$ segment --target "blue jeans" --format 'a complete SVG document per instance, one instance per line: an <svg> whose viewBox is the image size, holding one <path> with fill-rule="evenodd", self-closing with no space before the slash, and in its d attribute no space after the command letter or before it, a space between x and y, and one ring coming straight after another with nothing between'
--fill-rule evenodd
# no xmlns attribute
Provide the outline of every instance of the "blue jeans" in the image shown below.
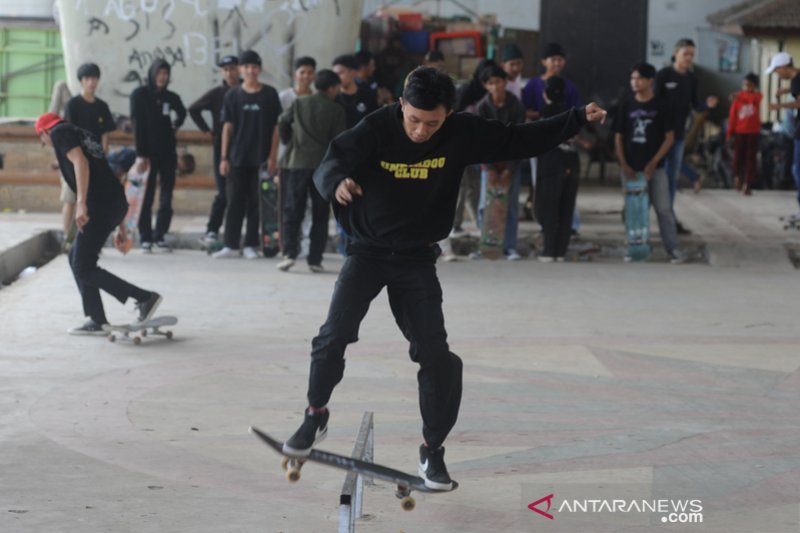
<svg viewBox="0 0 800 533"><path fill-rule="evenodd" d="M793 175L797 191L797 197L799 205L800 203L800 139L794 139L794 148L792 170Z"/></svg>
<svg viewBox="0 0 800 533"><path fill-rule="evenodd" d="M509 190L509 198L506 221L503 246L504 254L508 254L512 250L516 250L517 246L519 195L521 174L519 166L511 178L511 182ZM481 170L481 185L478 214L478 225L482 232L483 222L483 214L486 203L486 196L488 175L487 171Z"/></svg>
<svg viewBox="0 0 800 533"><path fill-rule="evenodd" d="M664 169L667 175L669 188L671 205L674 205L674 201L677 190L677 182L680 170L682 166L685 141L684 139L676 139L664 159Z"/></svg>

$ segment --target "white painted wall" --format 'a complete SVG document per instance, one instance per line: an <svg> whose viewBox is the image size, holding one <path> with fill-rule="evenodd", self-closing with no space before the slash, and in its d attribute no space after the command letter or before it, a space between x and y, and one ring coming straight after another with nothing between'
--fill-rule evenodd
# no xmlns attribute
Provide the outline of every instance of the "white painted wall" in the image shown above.
<svg viewBox="0 0 800 533"><path fill-rule="evenodd" d="M0 17L21 17L44 18L48 18L53 16L53 0L0 0Z"/></svg>
<svg viewBox="0 0 800 533"><path fill-rule="evenodd" d="M312 55L321 65L327 65L342 51L354 49L359 30L362 7L361 0L106 0L60 0L59 8L61 33L67 73L75 73L80 64L90 61L98 64L102 72L98 95L108 102L113 112L129 114L128 94L144 80L154 56L163 56L173 65L170 89L178 93L186 106L219 82L215 58L227 54L236 54L251 47L261 55L263 63L262 81L281 89L290 86L290 63L293 57ZM79 89L75 75L69 75L68 82L73 93Z"/></svg>

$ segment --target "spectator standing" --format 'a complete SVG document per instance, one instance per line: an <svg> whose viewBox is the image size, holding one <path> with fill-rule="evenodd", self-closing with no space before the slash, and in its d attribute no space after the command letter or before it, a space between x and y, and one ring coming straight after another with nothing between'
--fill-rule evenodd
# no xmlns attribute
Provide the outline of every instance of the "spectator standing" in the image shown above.
<svg viewBox="0 0 800 533"><path fill-rule="evenodd" d="M205 242L212 243L218 239L219 232L223 222L226 208L225 179L219 172L222 124L221 117L224 96L230 89L239 85L241 81L239 76L238 57L231 55L225 55L218 64L222 74L222 83L209 90L189 107L189 114L199 129L211 137L213 149L213 162L216 188L217 192L212 203L206 229ZM203 112L210 112L213 126L209 127L203 116Z"/></svg>
<svg viewBox="0 0 800 533"><path fill-rule="evenodd" d="M223 125L221 147L220 174L225 176L227 205L225 223L224 247L213 255L214 259L240 257L240 245L243 219L247 217L243 254L246 259L258 258L259 230L258 182L260 166L266 162L267 172L274 175L277 171L278 134L277 121L282 109L277 91L273 87L260 83L259 78L262 68L261 57L254 51L248 49L239 56L240 73L243 78L243 83L228 91L224 98L222 116Z"/></svg>
<svg viewBox="0 0 800 533"><path fill-rule="evenodd" d="M744 77L741 91L737 93L730 108L727 129L727 139L733 139L734 149L734 159L735 187L745 195L750 195L757 176L757 159L761 124L759 113L762 95L758 90L759 80L757 75L751 73Z"/></svg>
<svg viewBox="0 0 800 533"><path fill-rule="evenodd" d="M782 109L795 111L795 126L793 142L794 144L792 170L796 187L798 204L800 204L800 69L794 66L792 56L785 52L780 52L773 57L769 67L766 72L769 75L773 73L777 74L781 80L790 80L789 88L783 87L776 92L777 99L789 93L795 101L772 103L769 107L770 111L777 111Z"/></svg>

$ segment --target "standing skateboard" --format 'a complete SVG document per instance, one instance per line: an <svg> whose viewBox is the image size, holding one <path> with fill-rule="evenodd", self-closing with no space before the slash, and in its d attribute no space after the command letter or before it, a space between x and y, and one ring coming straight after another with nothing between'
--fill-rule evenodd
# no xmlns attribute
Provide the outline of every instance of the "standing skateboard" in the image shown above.
<svg viewBox="0 0 800 533"><path fill-rule="evenodd" d="M161 316L152 318L144 322L118 325L103 324L103 330L107 332L109 341L114 343L118 338L121 340L129 340L138 346L143 338L149 335L159 335L170 339L174 338L171 330L162 331L161 327L176 325L178 321L177 317L173 316Z"/></svg>
<svg viewBox="0 0 800 533"><path fill-rule="evenodd" d="M510 179L502 179L502 171L498 170L496 177L492 178L487 172L487 183L479 249L481 256L493 260L503 257L503 247L509 198Z"/></svg>
<svg viewBox="0 0 800 533"><path fill-rule="evenodd" d="M408 511L413 510L415 506L415 500L411 495L412 491L431 493L451 492L431 489L425 485L423 478L384 466L312 448L309 455L301 458L286 456L283 452L283 443L276 440L253 426L248 430L254 434L262 441L284 457L281 464L289 481L296 482L300 480L300 472L305 462L318 462L336 468L359 474L367 478L384 480L396 485L396 497L400 499L402 508ZM453 491L458 487L458 483L454 482Z"/></svg>
<svg viewBox="0 0 800 533"><path fill-rule="evenodd" d="M279 231L280 211L280 206L279 187L275 176L268 173L266 164L262 164L259 170L259 210L261 227L262 249L264 257L274 257L280 252L280 235Z"/></svg>
<svg viewBox="0 0 800 533"><path fill-rule="evenodd" d="M627 256L633 261L644 261L650 256L651 250L649 242L649 201L647 180L643 172L637 172L635 180L624 179L625 199L625 213Z"/></svg>
<svg viewBox="0 0 800 533"><path fill-rule="evenodd" d="M128 211L125 218L125 224L130 240L134 241L135 237L138 233L138 224L148 180L149 169L143 173L137 173L135 164L129 170L126 176L125 191L126 198L128 205Z"/></svg>

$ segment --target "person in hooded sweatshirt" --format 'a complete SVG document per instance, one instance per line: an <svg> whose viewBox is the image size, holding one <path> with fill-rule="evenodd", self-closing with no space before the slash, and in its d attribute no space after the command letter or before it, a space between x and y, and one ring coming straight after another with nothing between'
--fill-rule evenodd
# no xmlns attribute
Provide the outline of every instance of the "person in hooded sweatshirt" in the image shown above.
<svg viewBox="0 0 800 533"><path fill-rule="evenodd" d="M734 165L736 177L736 189L740 191L745 195L750 195L752 187L757 177L757 160L761 123L759 115L759 110L762 98L762 93L758 91L759 81L757 74L750 73L742 80L742 90L736 95L730 108L727 130L727 139L733 139L734 145Z"/></svg>
<svg viewBox="0 0 800 533"><path fill-rule="evenodd" d="M132 121L136 153L136 171L142 173L149 169L148 181L141 209L138 226L142 249L146 252L150 252L154 243L157 248L168 249L165 238L170 226L172 215L172 195L175 183L177 163L176 140L176 130L182 126L187 114L179 95L167 89L170 79L170 66L164 59L155 59L149 71L147 84L134 90L130 97L130 113ZM159 184L159 204L155 228L152 227L152 206L154 199L157 180Z"/></svg>

